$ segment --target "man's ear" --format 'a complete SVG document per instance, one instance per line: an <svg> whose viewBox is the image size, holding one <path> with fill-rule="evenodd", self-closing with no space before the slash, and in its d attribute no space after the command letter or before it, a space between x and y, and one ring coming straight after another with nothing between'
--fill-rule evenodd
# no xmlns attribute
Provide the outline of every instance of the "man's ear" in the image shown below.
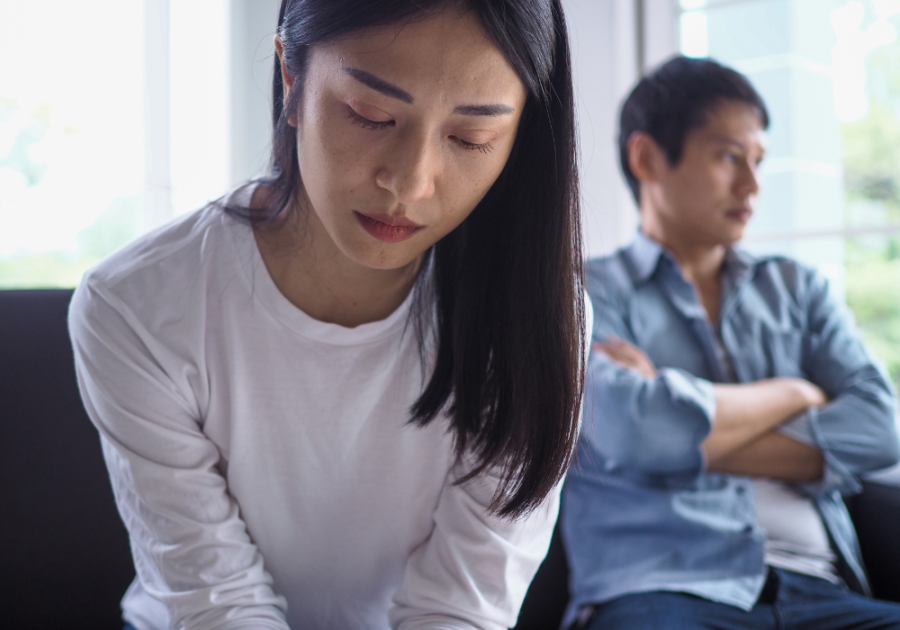
<svg viewBox="0 0 900 630"><path fill-rule="evenodd" d="M294 81L294 76L290 74L286 64L284 53L284 47L283 42L280 36L276 34L274 40L276 53L279 59L283 88L283 107L287 107L289 94ZM292 112L288 116L288 123L296 128L297 124L296 114Z"/></svg>
<svg viewBox="0 0 900 630"><path fill-rule="evenodd" d="M631 134L627 143L627 151L630 170L636 179L642 183L650 183L656 181L661 175L660 169L667 163L662 150L652 137L647 132L636 131Z"/></svg>

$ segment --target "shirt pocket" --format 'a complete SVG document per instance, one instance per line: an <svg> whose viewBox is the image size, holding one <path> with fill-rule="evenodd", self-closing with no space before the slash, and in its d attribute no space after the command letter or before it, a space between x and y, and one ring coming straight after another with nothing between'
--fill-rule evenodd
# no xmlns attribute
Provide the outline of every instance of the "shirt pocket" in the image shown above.
<svg viewBox="0 0 900 630"><path fill-rule="evenodd" d="M763 358L766 363L766 372L769 377L792 377L807 378L802 366L804 346L804 336L802 330L792 329L777 329L764 326L761 331L761 341Z"/></svg>

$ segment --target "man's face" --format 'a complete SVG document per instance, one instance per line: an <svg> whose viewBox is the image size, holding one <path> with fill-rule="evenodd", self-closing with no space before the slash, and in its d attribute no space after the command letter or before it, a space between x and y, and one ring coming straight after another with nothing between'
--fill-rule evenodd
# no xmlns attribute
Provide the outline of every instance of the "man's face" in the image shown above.
<svg viewBox="0 0 900 630"><path fill-rule="evenodd" d="M765 153L766 135L758 110L751 105L738 101L723 101L709 113L707 124L688 133L680 162L673 168L664 157L657 160L654 180L644 187L642 194L650 194L649 203L643 204L642 212L655 214L649 218L664 229L668 240L675 239L685 244L708 246L730 245L740 239L755 209L761 185L759 167Z"/></svg>

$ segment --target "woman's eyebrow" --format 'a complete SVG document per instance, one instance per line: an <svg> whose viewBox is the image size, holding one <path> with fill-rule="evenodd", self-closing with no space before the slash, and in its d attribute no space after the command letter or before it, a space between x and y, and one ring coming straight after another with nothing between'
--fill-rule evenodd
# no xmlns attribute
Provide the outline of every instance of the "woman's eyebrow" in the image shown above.
<svg viewBox="0 0 900 630"><path fill-rule="evenodd" d="M503 104L491 104L489 105L472 105L458 106L453 110L455 114L471 116L499 116L509 114L515 111L513 107Z"/></svg>
<svg viewBox="0 0 900 630"><path fill-rule="evenodd" d="M358 81L371 88L389 97L394 98L409 104L414 103L414 97L404 90L366 71L350 67L342 66L343 71Z"/></svg>
<svg viewBox="0 0 900 630"><path fill-rule="evenodd" d="M368 87L389 97L397 99L408 104L414 103L414 97L403 89L368 72L357 68L342 66L342 70L350 76ZM470 116L498 116L510 114L515 111L513 107L503 104L490 104L488 105L468 105L458 106L453 110L455 114Z"/></svg>

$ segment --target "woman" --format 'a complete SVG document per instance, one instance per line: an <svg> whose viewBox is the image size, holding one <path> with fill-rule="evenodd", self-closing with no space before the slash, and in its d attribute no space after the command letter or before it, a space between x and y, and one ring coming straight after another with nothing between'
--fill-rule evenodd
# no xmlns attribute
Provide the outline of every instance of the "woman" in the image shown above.
<svg viewBox="0 0 900 630"><path fill-rule="evenodd" d="M73 300L70 323L83 399L100 433L120 513L129 531L138 576L123 600L124 619L139 630L171 628L505 628L513 625L530 579L546 551L556 513L558 486L574 446L580 400L584 329L571 83L565 27L558 0L422 1L283 0L276 46L272 173L123 249L88 275Z"/></svg>

